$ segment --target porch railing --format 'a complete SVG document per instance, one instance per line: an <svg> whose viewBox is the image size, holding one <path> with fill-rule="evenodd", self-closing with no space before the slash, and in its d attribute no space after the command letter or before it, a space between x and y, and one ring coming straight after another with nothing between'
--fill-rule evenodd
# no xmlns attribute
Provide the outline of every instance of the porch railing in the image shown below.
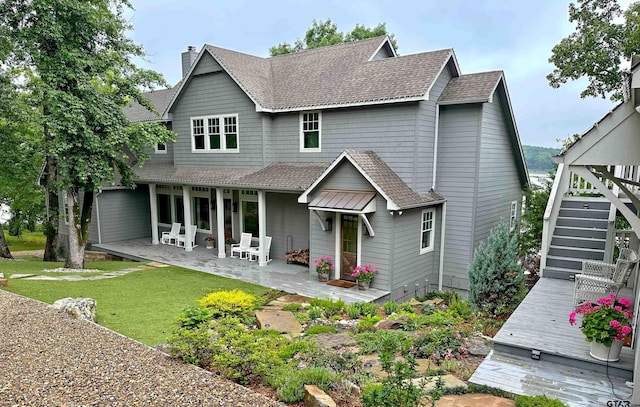
<svg viewBox="0 0 640 407"><path fill-rule="evenodd" d="M577 174L569 170L568 185L566 193L573 195L582 195L599 194L598 190L593 185ZM640 166L628 165L622 165L616 166L610 165L606 167L608 171L613 173L616 177L635 182L636 183L640 183ZM599 176L600 181L610 190L614 189L615 185L612 181L608 180L601 176ZM630 184L626 184L627 188L633 193L636 194L640 193L640 186Z"/></svg>

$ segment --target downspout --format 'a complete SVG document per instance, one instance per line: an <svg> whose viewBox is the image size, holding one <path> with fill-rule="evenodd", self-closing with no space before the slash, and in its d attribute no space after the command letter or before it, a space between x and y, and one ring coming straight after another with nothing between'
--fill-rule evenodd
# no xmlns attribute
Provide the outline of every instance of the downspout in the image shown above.
<svg viewBox="0 0 640 407"><path fill-rule="evenodd" d="M95 198L95 203L97 223L98 243L99 244L103 243L102 242L101 229L100 215L99 210L99 201L98 197L103 193L102 189L101 189L96 193Z"/></svg>
<svg viewBox="0 0 640 407"><path fill-rule="evenodd" d="M442 206L441 235L440 240L441 238L440 251L439 269L438 280L438 291L442 293L443 287L442 283L443 279L444 265L445 240L446 224L446 202L444 202Z"/></svg>
<svg viewBox="0 0 640 407"><path fill-rule="evenodd" d="M432 190L435 190L436 186L437 174L437 163L438 151L439 129L439 121L440 107L438 103L436 103L435 119L434 140L434 154L433 158L432 183Z"/></svg>

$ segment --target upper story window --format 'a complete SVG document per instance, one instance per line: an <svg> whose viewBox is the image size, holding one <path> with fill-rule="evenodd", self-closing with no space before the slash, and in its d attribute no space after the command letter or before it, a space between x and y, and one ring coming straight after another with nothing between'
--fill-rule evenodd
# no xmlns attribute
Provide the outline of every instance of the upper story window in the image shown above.
<svg viewBox="0 0 640 407"><path fill-rule="evenodd" d="M300 115L300 152L321 152L321 127L322 117L321 112L316 111L314 112L302 112Z"/></svg>
<svg viewBox="0 0 640 407"><path fill-rule="evenodd" d="M421 227L420 254L424 254L433 250L434 242L434 224L435 212L432 208L428 210L422 210Z"/></svg>
<svg viewBox="0 0 640 407"><path fill-rule="evenodd" d="M222 115L192 118L191 120L192 142L192 152L238 152L238 114L232 114L230 115Z"/></svg>

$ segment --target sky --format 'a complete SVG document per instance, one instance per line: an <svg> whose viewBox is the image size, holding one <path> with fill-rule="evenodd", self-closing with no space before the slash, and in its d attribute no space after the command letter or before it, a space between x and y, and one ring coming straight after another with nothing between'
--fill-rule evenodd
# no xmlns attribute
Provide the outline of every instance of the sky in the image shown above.
<svg viewBox="0 0 640 407"><path fill-rule="evenodd" d="M558 0L419 0L415 1L393 0L322 0L318 1L290 0L250 1L246 0L131 0L135 10L127 14L134 28L130 35L138 44L143 45L149 57L138 65L161 72L170 84L176 84L181 78L181 53L191 44L200 51L204 43L268 58L270 47L286 41L291 44L298 38L302 38L314 19L323 20L330 18L342 32L350 32L357 23L371 28L384 21L389 32L395 34L400 56L446 48L453 48L463 74L500 69L504 71L522 144L552 147L560 147L559 139L564 139L576 133L582 133L616 105L607 99L581 99L579 95L586 85L586 80L570 82L558 89L551 88L545 77L554 67L548 62L553 46L573 31L575 27L568 20L568 1ZM621 0L623 8L629 3Z"/></svg>

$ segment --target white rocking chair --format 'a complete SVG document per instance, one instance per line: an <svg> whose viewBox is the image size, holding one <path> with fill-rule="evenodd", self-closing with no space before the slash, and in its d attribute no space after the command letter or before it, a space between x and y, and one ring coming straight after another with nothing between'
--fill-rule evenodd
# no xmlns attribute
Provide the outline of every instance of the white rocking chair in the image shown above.
<svg viewBox="0 0 640 407"><path fill-rule="evenodd" d="M246 258L246 254L249 249L251 245L252 233L242 233L241 236L240 243L231 245L231 251L230 255L234 258ZM238 256L234 256L234 253L238 253Z"/></svg>
<svg viewBox="0 0 640 407"><path fill-rule="evenodd" d="M260 252L260 247L250 247L247 251L247 253L249 261L255 261L259 258ZM272 238L273 237L267 236L265 238L265 257L267 262L271 261L269 253L270 253L270 249Z"/></svg>
<svg viewBox="0 0 640 407"><path fill-rule="evenodd" d="M161 239L161 243L164 244L172 245L176 245L177 239L179 235L181 227L181 223L177 222L179 223L173 223L172 226L171 231L167 232L162 232Z"/></svg>
<svg viewBox="0 0 640 407"><path fill-rule="evenodd" d="M185 248L186 246L186 240L187 236L189 237L192 245L191 247L193 248L197 247L195 240L197 229L196 225L192 225L187 229L189 230L185 230L185 234L182 234L178 236L177 241L177 246L180 247Z"/></svg>

